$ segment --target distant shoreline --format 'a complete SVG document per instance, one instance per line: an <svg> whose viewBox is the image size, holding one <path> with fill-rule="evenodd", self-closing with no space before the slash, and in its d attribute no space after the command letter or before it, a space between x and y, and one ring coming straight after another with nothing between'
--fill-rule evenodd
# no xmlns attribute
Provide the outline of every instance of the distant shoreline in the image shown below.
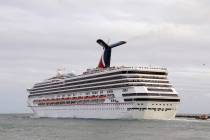
<svg viewBox="0 0 210 140"><path fill-rule="evenodd" d="M209 117L207 118L210 118L210 114L180 114L182 113L178 114L177 113L176 118L194 118L195 119L201 116L201 115L205 115Z"/></svg>

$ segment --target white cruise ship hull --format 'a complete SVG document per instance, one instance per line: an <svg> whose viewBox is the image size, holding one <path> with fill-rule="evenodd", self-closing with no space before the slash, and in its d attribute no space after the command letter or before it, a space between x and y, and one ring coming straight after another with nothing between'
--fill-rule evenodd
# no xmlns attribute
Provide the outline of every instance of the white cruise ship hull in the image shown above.
<svg viewBox="0 0 210 140"><path fill-rule="evenodd" d="M107 104L105 105L81 105L61 106L53 106L31 107L34 113L34 117L38 117L43 118L41 117L54 118L77 118L98 119L158 119L167 120L174 119L176 114L176 110L172 110L160 109L155 110L151 108L150 111L148 108L144 110L139 107L139 109L136 105L132 104Z"/></svg>
<svg viewBox="0 0 210 140"><path fill-rule="evenodd" d="M102 72L95 78L96 74L91 74L85 77L88 80L84 80L84 77L76 78L76 82L71 80L74 78L65 80L62 79L57 82L49 81L48 85L38 85L32 89L28 99L28 104L34 112L34 117L64 118L80 118L103 119L161 119L165 120L174 119L177 111L177 106L180 101L178 94L166 78L167 74L165 70L158 70L150 71L146 68L146 72L140 69L126 68L118 69L112 71ZM151 76L151 71L154 73ZM76 84L80 83L79 86Z"/></svg>

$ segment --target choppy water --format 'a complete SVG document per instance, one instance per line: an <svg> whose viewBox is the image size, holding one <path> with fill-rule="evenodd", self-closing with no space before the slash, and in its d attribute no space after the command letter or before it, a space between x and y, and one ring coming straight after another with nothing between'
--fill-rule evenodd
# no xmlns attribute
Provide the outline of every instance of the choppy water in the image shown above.
<svg viewBox="0 0 210 140"><path fill-rule="evenodd" d="M0 140L189 140L210 140L210 121L186 120L163 121L155 120L141 120L137 121L123 120L100 120L66 119L38 119L30 118L29 115L20 114L12 115L0 115Z"/></svg>

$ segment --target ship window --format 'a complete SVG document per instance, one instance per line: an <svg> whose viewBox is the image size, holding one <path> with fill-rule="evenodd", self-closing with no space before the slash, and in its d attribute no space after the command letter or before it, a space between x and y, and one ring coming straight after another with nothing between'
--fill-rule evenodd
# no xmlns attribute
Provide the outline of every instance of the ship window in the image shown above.
<svg viewBox="0 0 210 140"><path fill-rule="evenodd" d="M168 92L173 92L172 89L161 89L151 88L147 88L148 91L155 91Z"/></svg>
<svg viewBox="0 0 210 140"><path fill-rule="evenodd" d="M108 90L107 93L113 93L113 90Z"/></svg>
<svg viewBox="0 0 210 140"><path fill-rule="evenodd" d="M84 93L87 95L90 95L90 93L88 92Z"/></svg>
<svg viewBox="0 0 210 140"><path fill-rule="evenodd" d="M92 94L97 94L99 92L95 91L92 91Z"/></svg>
<svg viewBox="0 0 210 140"><path fill-rule="evenodd" d="M126 88L122 89L122 92L127 92L128 90L129 89Z"/></svg>

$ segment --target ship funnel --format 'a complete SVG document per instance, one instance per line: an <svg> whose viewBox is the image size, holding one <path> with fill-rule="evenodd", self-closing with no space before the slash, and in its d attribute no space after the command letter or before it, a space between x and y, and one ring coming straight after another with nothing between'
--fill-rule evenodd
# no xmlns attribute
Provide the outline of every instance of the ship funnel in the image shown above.
<svg viewBox="0 0 210 140"><path fill-rule="evenodd" d="M103 47L104 52L103 53L99 62L98 67L99 68L105 68L110 67L111 55L112 48L122 45L126 43L125 41L120 41L116 43L109 45L102 40L103 39L98 39L96 42Z"/></svg>

